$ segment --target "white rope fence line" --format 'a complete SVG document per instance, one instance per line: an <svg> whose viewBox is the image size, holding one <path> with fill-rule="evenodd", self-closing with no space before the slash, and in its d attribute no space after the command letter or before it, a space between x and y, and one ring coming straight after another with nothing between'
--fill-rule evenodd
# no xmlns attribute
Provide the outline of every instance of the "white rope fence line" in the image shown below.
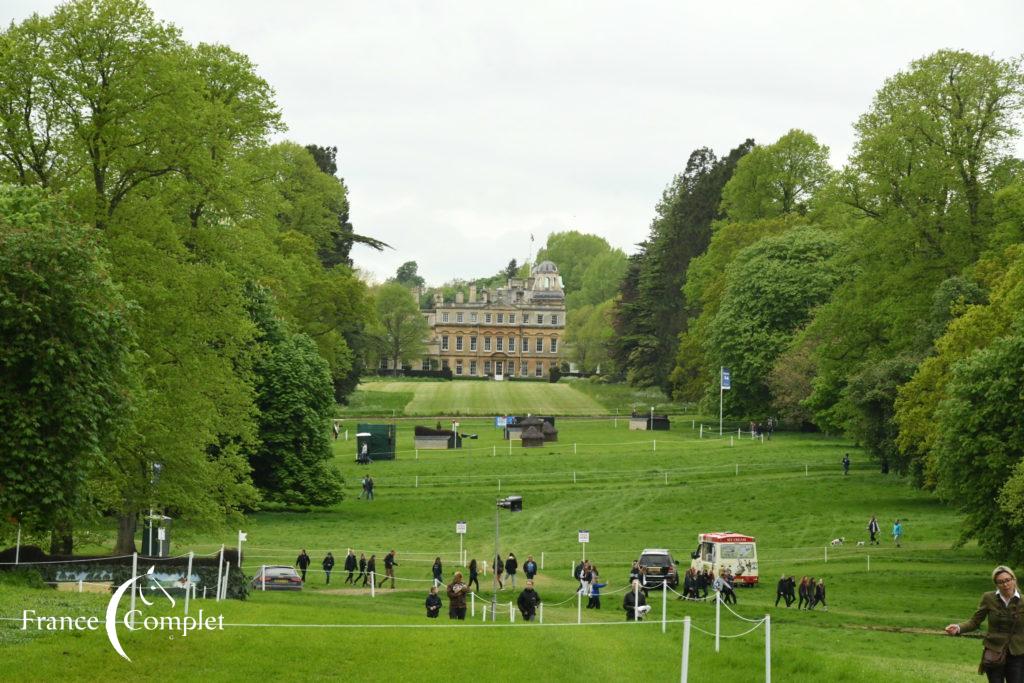
<svg viewBox="0 0 1024 683"><path fill-rule="evenodd" d="M749 629L741 633L728 635L719 633L717 637L724 638L738 638L747 635L756 630L765 623L765 619L763 618ZM691 628L711 637L715 637L717 635L713 632L709 632L692 625L691 621Z"/></svg>
<svg viewBox="0 0 1024 683"><path fill-rule="evenodd" d="M759 624L764 622L764 618L759 619L753 619L747 618L739 614L729 607L728 603L722 601L722 605L730 612L736 617L744 621L751 623L755 623Z"/></svg>

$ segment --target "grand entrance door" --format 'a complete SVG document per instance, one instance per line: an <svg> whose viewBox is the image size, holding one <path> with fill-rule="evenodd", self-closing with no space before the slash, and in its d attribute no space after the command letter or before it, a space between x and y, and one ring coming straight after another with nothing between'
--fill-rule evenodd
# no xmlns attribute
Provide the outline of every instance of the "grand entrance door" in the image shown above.
<svg viewBox="0 0 1024 683"><path fill-rule="evenodd" d="M495 361L495 374L500 376L504 374L503 371L503 361L497 360L499 361Z"/></svg>

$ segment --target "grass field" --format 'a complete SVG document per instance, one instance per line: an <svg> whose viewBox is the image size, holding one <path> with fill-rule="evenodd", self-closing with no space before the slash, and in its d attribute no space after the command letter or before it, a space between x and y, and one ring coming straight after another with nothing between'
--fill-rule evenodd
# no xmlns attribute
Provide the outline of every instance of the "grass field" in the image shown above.
<svg viewBox="0 0 1024 683"><path fill-rule="evenodd" d="M658 413L688 413L691 407L670 401L658 388L637 389L625 385L583 380L564 379L558 383L511 381L502 382L458 380L454 381L392 380L385 378L372 378L359 385L349 404L339 409L339 416L396 416L491 415L524 413L562 415L628 415L634 408L644 413L653 406Z"/></svg>
<svg viewBox="0 0 1024 683"><path fill-rule="evenodd" d="M155 632L118 632L133 663L122 661L101 633L41 633L19 630L17 621L0 630L4 680L198 678L217 680L327 678L443 681L472 676L496 680L679 680L682 629L676 622L662 635L660 593L651 592L652 621L627 625L620 606L630 561L645 547L669 547L678 559L688 558L699 532L730 529L758 537L761 587L739 591L738 613L750 619L771 616L774 681L974 681L980 641L940 635L943 625L971 614L993 564L972 547L950 550L959 528L956 516L937 500L877 471L860 453L836 439L780 433L771 441L701 438L689 421L676 420L670 433L629 432L623 419L559 419L559 442L540 449L509 448L488 420L462 419L462 430L481 436L459 452L411 450L411 420L399 423L399 459L357 467L353 441L336 440L337 465L347 478L348 497L332 509L309 513L259 513L247 520L246 571L265 563L293 563L299 547L308 548L316 566L327 549L340 558L348 547L382 558L390 547L398 550L398 590L337 589L344 572L336 571L330 588L315 571L302 594L255 593L246 601L193 603L236 626L183 638ZM545 559L537 588L545 603L545 624L509 624L506 610L493 626L476 619L454 626L445 618L429 623L422 610L434 556L442 556L447 579L456 568L459 544L454 522L467 521L467 555L482 560L494 557L495 498L513 493L524 496L524 512L499 514L502 552ZM723 639L719 654L706 632L714 629L714 606L668 599L667 619L693 618L689 680L759 681L764 677L764 635L760 627L744 637ZM11 618L27 608L43 613L102 614L107 597L0 583L0 614ZM583 610L579 627L570 566L581 550L576 538L579 528L591 531L586 556L596 562L607 585L601 612ZM826 578L830 610L809 612L773 607L775 582L782 572ZM905 546L857 547L870 514L877 514L886 532L895 516L905 520ZM180 523L175 530L175 551L211 552L222 543L234 545L234 531L199 535ZM359 478L368 470L377 482L376 501L358 500ZM723 611L722 633L735 636L753 626ZM855 462L850 476L843 477L838 462L847 450ZM846 546L825 551L829 539L847 536ZM506 604L517 592L503 590L499 601ZM491 597L485 576L481 602Z"/></svg>

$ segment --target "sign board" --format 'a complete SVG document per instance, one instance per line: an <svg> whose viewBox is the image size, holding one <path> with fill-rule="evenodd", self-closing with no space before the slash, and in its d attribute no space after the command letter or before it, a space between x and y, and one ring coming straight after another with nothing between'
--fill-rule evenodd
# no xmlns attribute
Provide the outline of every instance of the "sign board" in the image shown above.
<svg viewBox="0 0 1024 683"><path fill-rule="evenodd" d="M157 530L157 540L161 542L166 541L166 529L160 526Z"/></svg>
<svg viewBox="0 0 1024 683"><path fill-rule="evenodd" d="M731 374L729 368L721 367L721 388L724 390L731 390Z"/></svg>
<svg viewBox="0 0 1024 683"><path fill-rule="evenodd" d="M589 543L589 530L579 530L578 535L578 543Z"/></svg>
<svg viewBox="0 0 1024 683"><path fill-rule="evenodd" d="M463 534L467 533L467 526L466 522L459 521L456 525L456 533Z"/></svg>

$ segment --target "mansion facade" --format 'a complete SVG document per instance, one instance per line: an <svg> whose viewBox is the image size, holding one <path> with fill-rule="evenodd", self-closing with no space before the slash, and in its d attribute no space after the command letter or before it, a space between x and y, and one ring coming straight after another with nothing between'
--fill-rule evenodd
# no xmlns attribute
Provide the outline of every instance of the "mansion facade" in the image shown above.
<svg viewBox="0 0 1024 683"><path fill-rule="evenodd" d="M454 302L445 302L436 294L433 308L424 312L431 330L426 356L421 360L421 369L450 368L454 376L506 378L547 377L550 369L560 365L566 315L564 291L557 267L549 260L533 266L529 278L510 278L504 287L477 292L474 285L469 288L468 300L459 292Z"/></svg>

